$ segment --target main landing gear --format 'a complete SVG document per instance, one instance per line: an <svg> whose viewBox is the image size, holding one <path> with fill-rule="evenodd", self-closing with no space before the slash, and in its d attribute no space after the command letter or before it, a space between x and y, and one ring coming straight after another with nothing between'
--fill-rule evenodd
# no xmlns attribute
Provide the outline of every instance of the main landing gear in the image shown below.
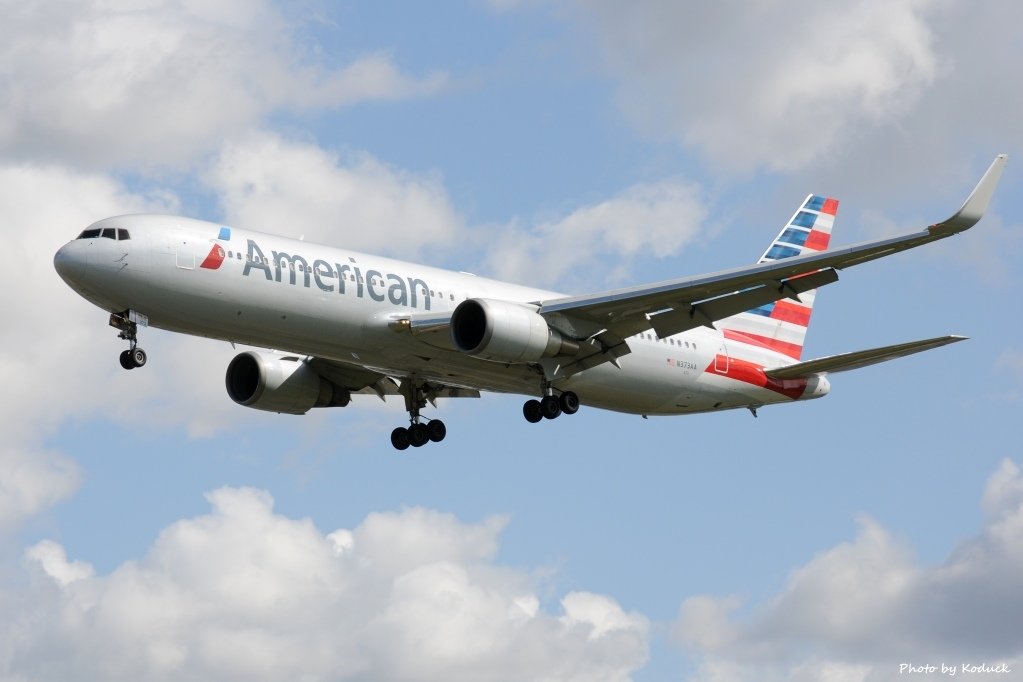
<svg viewBox="0 0 1023 682"><path fill-rule="evenodd" d="M544 389L546 393L541 400L532 399L525 402L523 406L523 414L526 420L532 423L537 423L544 419L554 419L562 414L573 415L579 410L580 404L577 394L572 391L564 391L558 396L554 395L552 390L549 386Z"/></svg>
<svg viewBox="0 0 1023 682"><path fill-rule="evenodd" d="M396 427L391 434L391 442L393 447L400 451L405 450L410 446L418 448L429 442L440 442L446 437L446 425L440 419L428 419L424 422L419 412L427 403L423 384L411 379L402 382L400 389L405 398L406 408L409 413L410 427Z"/></svg>
<svg viewBox="0 0 1023 682"><path fill-rule="evenodd" d="M144 366L147 361L147 353L137 345L137 332L138 324L130 319L129 310L123 313L111 315L109 324L120 331L118 338L129 341L130 348L121 352L118 358L123 369L129 370Z"/></svg>

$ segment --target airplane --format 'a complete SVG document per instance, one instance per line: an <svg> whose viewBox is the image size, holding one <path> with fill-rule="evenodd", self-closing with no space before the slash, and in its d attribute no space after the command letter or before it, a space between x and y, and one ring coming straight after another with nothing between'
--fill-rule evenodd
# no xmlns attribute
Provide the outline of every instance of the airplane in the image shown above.
<svg viewBox="0 0 1023 682"><path fill-rule="evenodd" d="M424 417L422 410L442 398L477 397L484 391L530 396L523 406L524 419L534 423L576 413L582 405L638 415L675 415L744 408L756 415L761 406L820 398L831 391L828 376L961 341L966 337L950 335L807 360L801 356L817 289L837 281L839 270L962 233L980 220L990 202L1008 157L999 154L959 210L947 219L910 234L829 250L838 200L812 194L805 199L757 263L706 274L574 296L184 217L150 214L116 216L95 222L56 252L53 263L60 277L81 296L110 314L109 323L129 345L120 355L120 366L130 370L147 364L147 354L138 344L139 328L152 327L270 350L244 350L228 364L225 380L228 396L240 405L278 413L304 414L314 407L344 407L358 394L403 397L410 425L393 429L390 442L398 451L444 440L448 428L440 419Z"/></svg>

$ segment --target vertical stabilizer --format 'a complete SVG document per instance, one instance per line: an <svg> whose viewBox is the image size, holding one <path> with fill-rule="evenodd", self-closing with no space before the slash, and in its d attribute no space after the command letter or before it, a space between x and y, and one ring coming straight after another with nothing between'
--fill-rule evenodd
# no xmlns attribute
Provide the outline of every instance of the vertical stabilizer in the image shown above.
<svg viewBox="0 0 1023 682"><path fill-rule="evenodd" d="M798 300L786 298L722 320L717 325L724 333L730 344L739 343L772 350L795 360L800 360L817 290L811 290L798 294ZM762 263L820 251L827 249L838 208L838 199L810 195L785 226L758 262Z"/></svg>

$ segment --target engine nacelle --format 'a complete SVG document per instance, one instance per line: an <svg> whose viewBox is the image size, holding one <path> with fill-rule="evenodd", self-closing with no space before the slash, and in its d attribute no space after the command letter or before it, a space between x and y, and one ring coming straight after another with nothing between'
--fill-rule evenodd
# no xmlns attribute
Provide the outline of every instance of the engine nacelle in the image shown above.
<svg viewBox="0 0 1023 682"><path fill-rule="evenodd" d="M544 318L527 305L491 299L468 299L459 304L451 314L451 330L452 342L458 350L484 359L509 363L521 363L534 362L544 357L552 357L563 354L574 354L579 348L578 344L550 327Z"/></svg>
<svg viewBox="0 0 1023 682"><path fill-rule="evenodd" d="M346 406L351 398L349 391L328 381L315 372L301 357L270 354L248 351L236 356L228 366L226 374L226 386L228 394L236 403L257 409L287 414L303 414L314 407Z"/></svg>

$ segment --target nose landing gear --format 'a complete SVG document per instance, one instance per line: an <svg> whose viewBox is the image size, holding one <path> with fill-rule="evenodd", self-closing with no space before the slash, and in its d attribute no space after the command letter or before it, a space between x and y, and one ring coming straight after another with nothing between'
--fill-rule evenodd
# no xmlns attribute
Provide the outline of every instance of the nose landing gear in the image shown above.
<svg viewBox="0 0 1023 682"><path fill-rule="evenodd" d="M137 336L138 324L147 325L147 318L133 311L126 311L119 314L111 314L109 325L119 330L118 338L129 341L129 349L121 352L119 358L122 368L128 370L144 366L147 361L147 353L137 345Z"/></svg>

